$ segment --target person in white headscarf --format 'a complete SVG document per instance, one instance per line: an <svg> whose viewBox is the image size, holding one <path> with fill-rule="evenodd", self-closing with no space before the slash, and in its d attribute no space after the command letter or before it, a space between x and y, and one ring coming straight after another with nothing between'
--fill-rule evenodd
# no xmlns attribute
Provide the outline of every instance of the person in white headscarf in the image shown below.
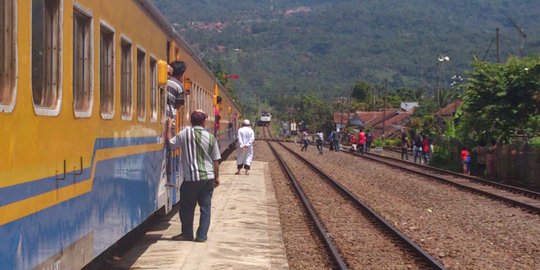
<svg viewBox="0 0 540 270"><path fill-rule="evenodd" d="M255 137L254 131L250 126L250 121L247 119L243 121L242 126L238 131L238 137L239 147L237 151L237 170L236 174L239 175L242 168L245 168L245 175L249 175L250 165L253 158L253 144Z"/></svg>

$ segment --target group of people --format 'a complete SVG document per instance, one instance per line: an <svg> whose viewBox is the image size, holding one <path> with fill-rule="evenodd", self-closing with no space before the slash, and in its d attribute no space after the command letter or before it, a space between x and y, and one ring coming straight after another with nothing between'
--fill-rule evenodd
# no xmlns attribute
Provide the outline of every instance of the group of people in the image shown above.
<svg viewBox="0 0 540 270"><path fill-rule="evenodd" d="M402 131L401 136L400 142L401 154L401 160L409 160L408 152L410 148L415 162L415 163L426 164L428 163L431 157L432 151L432 142L427 134L417 134L411 142L405 131Z"/></svg>
<svg viewBox="0 0 540 270"><path fill-rule="evenodd" d="M318 130L314 135L315 135L315 141L318 152L321 156L323 154L323 150L324 136L322 131ZM302 145L301 151L306 151L310 141L309 139L309 135L306 130L303 130L300 134Z"/></svg>
<svg viewBox="0 0 540 270"><path fill-rule="evenodd" d="M481 139L478 144L479 145L471 150L476 154L476 175L481 176L486 176L490 177L495 175L495 154L497 147L497 141L493 139L490 146L487 146L485 140ZM463 173L469 175L471 174L471 160L472 162L471 154L466 147L462 147L460 155L460 159L462 163Z"/></svg>
<svg viewBox="0 0 540 270"><path fill-rule="evenodd" d="M365 152L370 152L371 146L372 142L373 144L374 137L370 131L371 130L367 130L365 133L363 127L361 127L358 134L349 134L350 141L351 145L351 150L362 154Z"/></svg>
<svg viewBox="0 0 540 270"><path fill-rule="evenodd" d="M168 66L167 99L166 113L167 119L164 129L164 136L166 140L167 160L171 162L171 155L175 149L181 149L181 166L183 170L183 179L180 189L180 203L179 212L181 224L181 233L171 238L172 240L185 241L206 242L210 224L211 212L211 202L214 189L220 185L219 170L219 162L221 158L217 137L206 130L207 114L201 110L195 110L190 115L191 126L185 127L175 135L176 125L175 121L178 110L184 105L185 93L182 84L186 66L183 61L175 61ZM237 175L243 167L248 176L253 155L253 143L256 136L250 126L250 122L246 118L238 132L238 138L239 146L237 158ZM199 203L200 211L199 225L195 235L193 230L194 212L197 204ZM168 168L174 166L179 164L168 164Z"/></svg>
<svg viewBox="0 0 540 270"><path fill-rule="evenodd" d="M369 152L369 150L373 141L373 136L369 130L366 134L361 127L358 134L346 134L346 138L351 144L351 151L356 151L360 153ZM335 129L329 135L327 139L329 143L329 151L340 151L341 147L341 143L342 133ZM318 130L314 134L313 138L316 144L319 154L322 155L323 153L324 135L322 130ZM300 140L302 144L301 151L307 151L308 146L310 142L310 136L306 129L300 133Z"/></svg>

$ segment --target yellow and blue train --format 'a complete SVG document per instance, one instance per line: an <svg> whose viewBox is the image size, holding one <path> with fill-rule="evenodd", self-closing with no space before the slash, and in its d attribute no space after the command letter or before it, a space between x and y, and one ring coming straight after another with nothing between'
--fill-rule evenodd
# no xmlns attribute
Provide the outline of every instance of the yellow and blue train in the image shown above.
<svg viewBox="0 0 540 270"><path fill-rule="evenodd" d="M168 171L162 132L164 127L166 98L163 87L167 79L166 62L183 60L188 68L183 78L187 94L185 104L177 116L178 129L188 124L188 112L198 108L209 112L208 130L217 135L222 152L234 143L239 110L210 71L149 0L1 0L0 5L0 235L0 269L77 269L84 266L156 212L168 212L179 199L180 172L175 165Z"/></svg>

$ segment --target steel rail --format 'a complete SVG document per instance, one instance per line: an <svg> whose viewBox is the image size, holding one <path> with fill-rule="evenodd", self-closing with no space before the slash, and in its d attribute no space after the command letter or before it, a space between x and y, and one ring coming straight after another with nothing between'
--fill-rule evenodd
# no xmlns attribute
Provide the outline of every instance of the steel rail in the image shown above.
<svg viewBox="0 0 540 270"><path fill-rule="evenodd" d="M441 173L442 174L447 174L452 175L458 177L464 178L487 185L493 186L498 188L507 190L513 192L523 194L530 197L540 198L540 192L538 192L514 186L504 184L492 181L479 177L461 174L456 172L451 171L426 165L419 164L402 160L395 158L380 155L367 152L366 154L381 157L385 159L390 159L400 163L411 164ZM394 148L390 148L390 150L395 152Z"/></svg>
<svg viewBox="0 0 540 270"><path fill-rule="evenodd" d="M320 235L324 239L324 243L330 252L334 260L337 265L338 269L348 269L344 260L339 253L338 249L337 249L329 235L308 199L304 192L298 183L292 172L283 159L277 152L268 140L267 143L276 158L280 164L287 174L297 193L300 197L305 208L311 218L315 224Z"/></svg>
<svg viewBox="0 0 540 270"><path fill-rule="evenodd" d="M347 195L356 205L362 209L403 243L415 253L421 257L432 267L436 269L446 269L443 264L436 259L412 240L402 233L366 204L361 201L356 195L352 193L344 186L320 169L311 163L303 157L287 147L281 142L276 142L281 146L301 160L311 168L325 178L339 191Z"/></svg>
<svg viewBox="0 0 540 270"><path fill-rule="evenodd" d="M362 154L346 151L345 152L357 156L369 159L378 162L382 163L389 166L410 172L416 174L430 178L438 180L440 182L454 186L458 188L466 190L473 193L478 193L487 197L491 198L524 208L533 212L540 215L540 207L496 194L476 188L458 183L449 179L439 176L435 175L409 168L403 167L395 163L384 160L385 158L400 163L400 160L384 157L378 155L372 154ZM405 162L407 165L415 167L421 167L430 170L433 167L425 166L420 166L418 165L414 166L415 163Z"/></svg>

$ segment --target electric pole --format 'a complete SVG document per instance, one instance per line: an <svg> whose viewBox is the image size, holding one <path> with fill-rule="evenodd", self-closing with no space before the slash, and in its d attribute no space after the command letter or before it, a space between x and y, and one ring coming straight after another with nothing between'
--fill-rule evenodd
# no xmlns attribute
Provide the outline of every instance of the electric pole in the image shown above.
<svg viewBox="0 0 540 270"><path fill-rule="evenodd" d="M386 96L387 90L387 81L385 78L383 86L384 95L383 116L383 128L382 137L384 141L385 139L385 128L386 110L387 94Z"/></svg>

